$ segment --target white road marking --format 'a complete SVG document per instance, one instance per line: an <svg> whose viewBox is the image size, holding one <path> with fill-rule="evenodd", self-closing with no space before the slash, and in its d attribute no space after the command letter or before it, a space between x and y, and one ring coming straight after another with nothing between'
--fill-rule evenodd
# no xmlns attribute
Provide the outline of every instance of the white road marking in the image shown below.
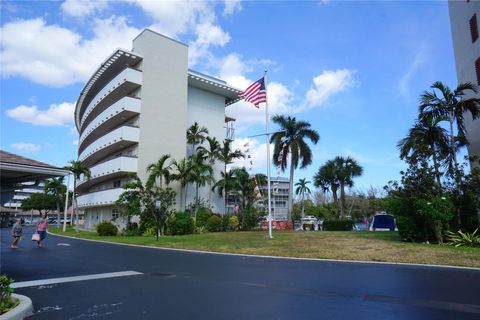
<svg viewBox="0 0 480 320"><path fill-rule="evenodd" d="M138 275L142 274L141 272L131 271L124 271L118 272L95 274L80 276L76 276L59 278L55 278L38 280L18 282L15 282L10 285L13 288L18 288L38 286L54 284L61 283L73 282L91 280L108 278L128 276Z"/></svg>
<svg viewBox="0 0 480 320"><path fill-rule="evenodd" d="M70 244L66 243L58 243L57 246L72 246Z"/></svg>

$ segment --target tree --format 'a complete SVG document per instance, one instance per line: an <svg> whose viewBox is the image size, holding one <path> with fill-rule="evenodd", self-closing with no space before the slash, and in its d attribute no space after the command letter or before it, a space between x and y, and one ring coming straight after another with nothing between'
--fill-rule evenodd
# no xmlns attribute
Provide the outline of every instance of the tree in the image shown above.
<svg viewBox="0 0 480 320"><path fill-rule="evenodd" d="M186 186L192 179L192 164L191 160L183 158L179 161L173 160L172 162L172 166L175 171L171 175L171 180L180 182L181 187L180 190L180 200L182 210L185 210L187 191Z"/></svg>
<svg viewBox="0 0 480 320"><path fill-rule="evenodd" d="M333 161L336 167L336 174L340 185L341 203L341 216L343 217L345 213L346 206L345 201L345 186L354 187L353 178L362 175L363 169L357 162L357 161L350 157L345 158L338 155Z"/></svg>
<svg viewBox="0 0 480 320"><path fill-rule="evenodd" d="M60 219L61 221L60 214L62 200L65 196L65 195L67 188L65 184L64 183L64 177L61 177L57 178L52 178L46 181L44 188L45 188L45 193L53 195L56 199L57 221L57 225L59 229L60 226Z"/></svg>
<svg viewBox="0 0 480 320"><path fill-rule="evenodd" d="M194 209L195 217L196 222L196 216L198 209L199 200L199 196L198 192L200 186L205 186L206 184L210 184L214 182L213 173L213 168L208 164L204 163L205 159L201 153L193 155L190 160L191 164L190 181L195 183L195 211Z"/></svg>
<svg viewBox="0 0 480 320"><path fill-rule="evenodd" d="M170 178L170 173L172 164L165 165L167 161L171 158L170 154L166 154L161 156L158 161L147 166L147 171L149 175L147 182L148 187L152 187L158 179L159 183L158 188L163 188L163 179L165 179L167 186Z"/></svg>
<svg viewBox="0 0 480 320"><path fill-rule="evenodd" d="M197 150L208 162L211 167L213 167L220 154L220 144L216 138L214 137L208 137L206 138L207 146L198 146ZM209 181L208 186L209 184L209 189L212 189L212 183L215 181L211 180L213 181ZM209 191L209 203L211 200L211 194Z"/></svg>
<svg viewBox="0 0 480 320"><path fill-rule="evenodd" d="M24 210L37 210L42 213L42 209L47 215L49 211L55 209L57 205L57 197L51 194L43 193L34 193L29 197L22 200L21 208Z"/></svg>
<svg viewBox="0 0 480 320"><path fill-rule="evenodd" d="M222 174L222 179L226 181L223 182L223 189L222 187L223 192L224 202L224 214L226 214L227 200L227 196L229 184L228 180L229 176L227 173L227 165L233 163L233 160L244 157L244 155L239 149L232 151L231 148L231 144L232 140L225 139L222 144L219 151L217 159L224 164L224 170Z"/></svg>
<svg viewBox="0 0 480 320"><path fill-rule="evenodd" d="M422 116L409 131L408 135L396 144L400 151L400 158L403 159L410 157L415 159L419 157L424 157L428 158L432 157L438 186L441 188L441 174L439 170L440 162L445 158L449 148L449 144L446 130L439 125L440 122L446 120L446 117L440 117L434 118L431 116Z"/></svg>
<svg viewBox="0 0 480 320"><path fill-rule="evenodd" d="M338 209L338 197L337 193L339 186L340 188L340 183L338 179L336 163L332 160L328 160L325 165L319 168L318 172L314 175L314 186L319 187L325 192L330 191L332 194L334 205Z"/></svg>
<svg viewBox="0 0 480 320"><path fill-rule="evenodd" d="M82 175L88 178L89 180L90 176L90 172L89 168L80 161L71 160L70 162L70 166L66 166L65 169L71 171L74 177L74 182L73 195L72 204L73 208L71 216L72 226L73 224L73 215L75 214L76 218L75 220L75 224L79 223L78 222L78 216L75 193L77 181Z"/></svg>
<svg viewBox="0 0 480 320"><path fill-rule="evenodd" d="M312 129L310 124L305 121L297 121L295 117L287 117L280 115L276 115L272 117L272 121L278 125L281 131L273 134L270 139L270 143L274 143L273 161L275 166L280 168L284 173L288 164L288 155L291 159L290 168L290 181L288 209L288 218L290 221L293 205L293 191L294 171L300 164L300 168L305 168L312 163L312 152L306 141L307 138L315 144L319 141L320 137L318 133Z"/></svg>
<svg viewBox="0 0 480 320"><path fill-rule="evenodd" d="M466 131L464 121L464 115L469 112L473 119L480 118L480 98L465 98L468 92L474 93L478 93L478 89L473 83L462 83L458 85L456 89L452 91L449 87L437 80L430 88L434 89L430 92L426 91L420 96L419 118L428 117L435 119L441 117L447 117L450 125L450 146L449 151L453 160L453 167L449 172L452 177L455 176L458 169L458 162L456 156L458 148L457 143L465 140ZM457 130L457 136L454 132L454 123L456 124ZM436 90L440 91L440 96L437 96Z"/></svg>
<svg viewBox="0 0 480 320"><path fill-rule="evenodd" d="M310 194L311 192L307 185L311 183L311 181L307 181L306 178L302 178L304 179L301 179L294 185L297 186L297 187L295 191L296 195L301 195L302 199L302 208L301 215L302 219L304 218L305 206L305 194Z"/></svg>
<svg viewBox="0 0 480 320"><path fill-rule="evenodd" d="M187 130L186 134L187 136L187 143L191 145L192 145L192 155L195 154L196 150L196 145L201 144L205 141L206 137L209 133L207 128L203 126L201 126L196 122L193 123Z"/></svg>

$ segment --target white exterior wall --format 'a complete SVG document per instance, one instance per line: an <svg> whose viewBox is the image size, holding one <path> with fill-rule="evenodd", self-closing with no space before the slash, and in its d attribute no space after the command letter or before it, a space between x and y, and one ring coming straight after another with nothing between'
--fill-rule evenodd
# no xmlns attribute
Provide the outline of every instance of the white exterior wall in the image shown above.
<svg viewBox="0 0 480 320"><path fill-rule="evenodd" d="M97 224L103 221L110 221L118 227L119 231L125 228L127 223L127 219L125 216L119 215L119 217L115 219L112 219L112 215L114 211L114 207L98 207L94 208L87 209L84 213L84 227L90 229L95 229Z"/></svg>
<svg viewBox="0 0 480 320"><path fill-rule="evenodd" d="M190 86L188 88L188 127L195 122L207 128L209 132L209 136L215 137L221 144L225 137L224 121L225 113L225 97ZM212 192L209 186L199 187L199 198L208 199L213 207L213 211L219 213L223 211L223 197L219 197L218 192ZM194 202L195 192L195 185L189 185L187 193L187 204ZM223 165L217 161L214 166L214 176L215 180L221 179L221 171L223 171ZM192 146L187 146L189 155Z"/></svg>
<svg viewBox="0 0 480 320"><path fill-rule="evenodd" d="M472 44L469 21L476 12L477 23L480 27L480 1L470 0L472 1L449 1L449 9L456 66L457 78L459 83L470 82L478 85L478 80L475 71L475 63L476 59L480 58L480 37ZM467 138L470 143L468 150L470 155L475 155L480 156L480 119L473 121L469 113L465 117L465 123L467 131Z"/></svg>

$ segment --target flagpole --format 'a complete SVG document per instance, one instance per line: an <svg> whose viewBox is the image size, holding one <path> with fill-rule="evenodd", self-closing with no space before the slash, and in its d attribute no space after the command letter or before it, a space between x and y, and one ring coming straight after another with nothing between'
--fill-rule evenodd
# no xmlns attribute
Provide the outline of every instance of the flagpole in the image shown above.
<svg viewBox="0 0 480 320"><path fill-rule="evenodd" d="M267 179L268 201L268 223L269 239L273 238L272 233L272 225L271 202L271 181L270 164L271 160L270 156L269 125L269 118L268 101L267 78L267 69L265 69L264 74L264 81L266 97L266 132L265 137L266 135L267 161Z"/></svg>

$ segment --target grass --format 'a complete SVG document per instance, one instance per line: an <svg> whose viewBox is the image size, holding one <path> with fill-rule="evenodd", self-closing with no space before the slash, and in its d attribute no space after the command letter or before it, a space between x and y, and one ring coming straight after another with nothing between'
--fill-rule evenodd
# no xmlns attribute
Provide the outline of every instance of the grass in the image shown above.
<svg viewBox="0 0 480 320"><path fill-rule="evenodd" d="M126 237L122 236L108 237L100 237L95 232L85 231L76 232L70 228L65 234L60 229L50 228L49 231L56 234L62 234L81 238L113 242L172 248L190 249L207 251L292 257L333 259L367 261L395 262L446 265L475 267L480 268L480 248L457 248L447 245L431 245L402 242L397 232L370 232L366 231L344 232L308 232L274 231L274 239L267 239L266 232L257 231L243 232L226 232L199 234L180 236L163 236L157 241L155 237Z"/></svg>

